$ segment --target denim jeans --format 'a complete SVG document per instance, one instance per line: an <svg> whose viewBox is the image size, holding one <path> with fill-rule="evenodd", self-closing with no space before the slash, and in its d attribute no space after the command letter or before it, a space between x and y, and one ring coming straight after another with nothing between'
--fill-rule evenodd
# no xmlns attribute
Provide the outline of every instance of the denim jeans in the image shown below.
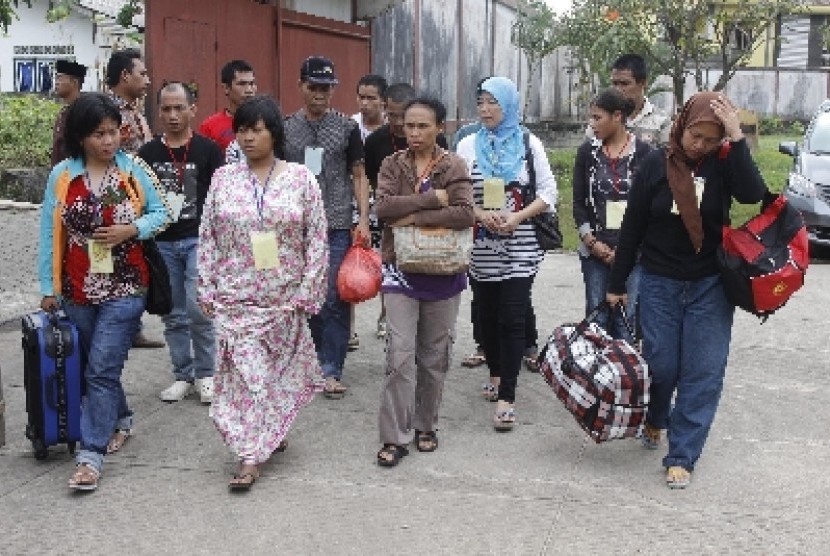
<svg viewBox="0 0 830 556"><path fill-rule="evenodd" d="M176 241L157 241L158 248L165 261L168 271L172 290L173 308L169 314L162 317L165 327L164 335L169 349L175 380L192 382L195 377L199 379L213 376L214 367L215 347L214 333L212 321L203 314L197 302L197 282L198 278L197 257L198 238L187 238Z"/></svg>
<svg viewBox="0 0 830 556"><path fill-rule="evenodd" d="M329 230L328 234L329 252L329 263L327 295L321 310L318 314L310 317L309 322L310 329L318 357L324 376L341 380L348 345L350 322L350 305L340 299L336 285L337 275L346 253L351 244L351 235L349 230Z"/></svg>
<svg viewBox="0 0 830 556"><path fill-rule="evenodd" d="M500 281L478 281L477 286L478 307L484 352L491 377L500 377L498 399L514 403L518 374L526 347L526 322L531 290L534 276L522 278L511 278Z"/></svg>
<svg viewBox="0 0 830 556"><path fill-rule="evenodd" d="M587 257L580 257L583 279L585 286L586 308L586 317L601 302L605 300L609 281L611 267L592 255ZM634 266L626 282L626 290L628 298L625 309L629 325L634 330L637 325L637 305L641 272L641 268L638 264ZM633 341L625 325L620 311L614 311L611 320L612 312L600 312L594 321L599 325L615 339L623 339L629 342Z"/></svg>
<svg viewBox="0 0 830 556"><path fill-rule="evenodd" d="M529 297L527 312L525 323L525 355L531 355L537 353L538 349L538 334L535 311L532 302L532 297ZM473 338L477 349L482 346L481 323L478 316L478 303L477 294L478 282L473 278L468 276L471 292L470 315L473 331Z"/></svg>
<svg viewBox="0 0 830 556"><path fill-rule="evenodd" d="M647 421L655 427L668 430L669 450L663 461L664 467L681 466L691 472L701 453L717 409L722 389L730 344L734 307L727 299L720 277L716 275L692 281L675 280L643 272L641 279L640 301L643 335L643 355L648 363L652 378ZM676 395L673 409L670 401L676 389Z"/></svg>
<svg viewBox="0 0 830 556"><path fill-rule="evenodd" d="M81 445L75 461L80 464L87 464L100 471L108 443L115 429L132 429L132 413L129 409L121 382L121 376L132 340L139 328L140 319L145 307L145 297L130 296L115 299L96 305L77 305L66 301L63 308L70 320L77 326L82 349L86 355L87 363L84 372L86 391L81 408Z"/></svg>

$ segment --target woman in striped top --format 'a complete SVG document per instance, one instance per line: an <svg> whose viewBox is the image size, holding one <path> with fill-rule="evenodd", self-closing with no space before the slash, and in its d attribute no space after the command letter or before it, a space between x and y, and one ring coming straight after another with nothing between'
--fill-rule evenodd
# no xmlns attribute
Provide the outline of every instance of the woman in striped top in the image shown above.
<svg viewBox="0 0 830 556"><path fill-rule="evenodd" d="M485 395L498 401L494 421L495 430L511 430L515 422L514 404L517 378L525 347L525 322L533 281L544 255L536 240L534 227L530 218L556 206L557 188L542 142L520 125L518 90L513 82L503 77L491 77L481 84L477 103L482 129L459 142L457 153L467 161L473 183L476 223L476 235L470 271L477 293L483 346L490 373L490 382L485 387ZM535 168L537 198L527 206L522 203L529 183L528 162Z"/></svg>

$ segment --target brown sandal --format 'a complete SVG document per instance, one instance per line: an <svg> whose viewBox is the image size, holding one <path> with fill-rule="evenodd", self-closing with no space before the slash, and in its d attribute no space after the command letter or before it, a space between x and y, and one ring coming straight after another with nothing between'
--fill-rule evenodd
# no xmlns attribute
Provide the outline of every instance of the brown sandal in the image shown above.
<svg viewBox="0 0 830 556"><path fill-rule="evenodd" d="M127 441L132 435L132 429L116 429L108 443L107 448L107 454L112 454L118 452L125 445Z"/></svg>
<svg viewBox="0 0 830 556"><path fill-rule="evenodd" d="M438 446L437 434L433 431L416 431L415 437L416 441L416 447L419 452L434 452Z"/></svg>
<svg viewBox="0 0 830 556"><path fill-rule="evenodd" d="M236 492L249 491L259 477L259 472L256 465L245 464L241 464L239 472L233 476L228 485L229 489ZM253 471L243 471L244 467L253 468Z"/></svg>
<svg viewBox="0 0 830 556"><path fill-rule="evenodd" d="M330 379L326 381L323 392L324 396L329 399L341 399L345 394L348 389L339 382L341 381L334 379Z"/></svg>
<svg viewBox="0 0 830 556"><path fill-rule="evenodd" d="M69 488L81 491L92 491L97 489L100 473L88 464L77 464L73 475L69 481Z"/></svg>

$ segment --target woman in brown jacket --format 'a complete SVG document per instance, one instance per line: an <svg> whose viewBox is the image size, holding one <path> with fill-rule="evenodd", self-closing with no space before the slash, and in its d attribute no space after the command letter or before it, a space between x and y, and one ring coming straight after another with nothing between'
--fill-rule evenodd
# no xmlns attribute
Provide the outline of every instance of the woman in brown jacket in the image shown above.
<svg viewBox="0 0 830 556"><path fill-rule="evenodd" d="M403 120L409 148L385 158L378 179L377 216L385 224L382 241L383 277L382 291L387 310L387 351L386 374L382 389L379 419L380 440L383 445L377 456L378 465L392 467L409 452L406 446L415 439L418 451L432 453L438 446L435 427L445 377L449 366L454 331L461 293L467 286L465 271L450 275L418 274L403 271L396 266L393 228L402 226L441 227L455 229L471 228L474 223L472 185L464 159L437 146L436 139L443 130L447 110L439 100L419 96L407 104Z"/></svg>

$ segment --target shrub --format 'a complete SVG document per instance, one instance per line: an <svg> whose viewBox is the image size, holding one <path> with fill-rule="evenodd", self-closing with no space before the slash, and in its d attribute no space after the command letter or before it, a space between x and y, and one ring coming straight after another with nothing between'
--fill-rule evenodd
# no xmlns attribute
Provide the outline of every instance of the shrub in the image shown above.
<svg viewBox="0 0 830 556"><path fill-rule="evenodd" d="M30 94L21 95L0 95L0 169L27 167L48 167L50 163L50 156L53 126L61 105L53 100Z"/></svg>

